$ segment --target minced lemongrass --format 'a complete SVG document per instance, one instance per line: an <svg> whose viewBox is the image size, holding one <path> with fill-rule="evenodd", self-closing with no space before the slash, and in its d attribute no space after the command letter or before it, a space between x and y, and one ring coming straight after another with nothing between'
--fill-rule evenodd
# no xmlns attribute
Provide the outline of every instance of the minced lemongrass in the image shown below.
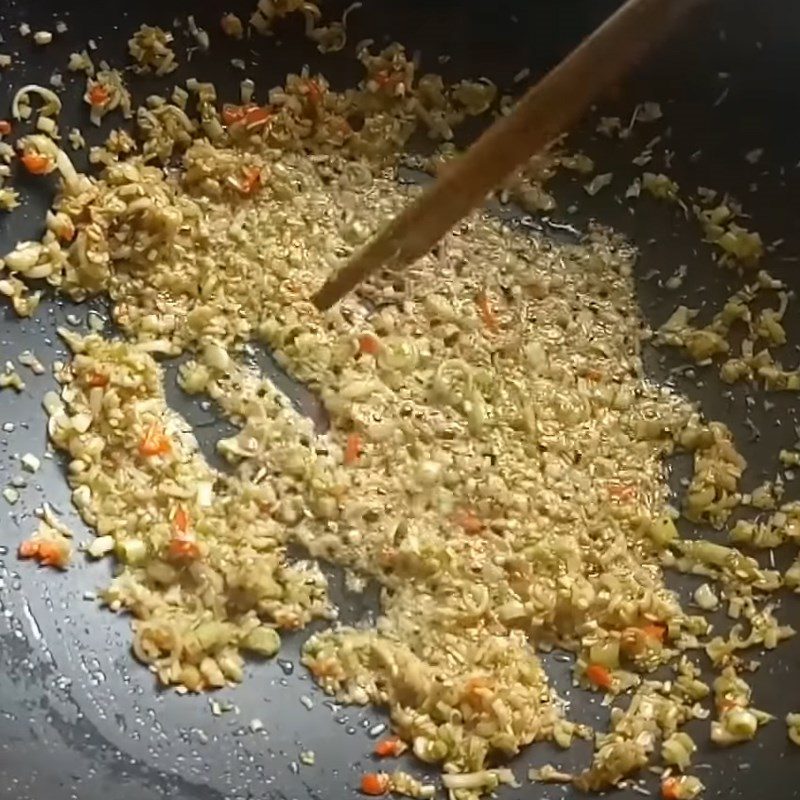
<svg viewBox="0 0 800 800"><path fill-rule="evenodd" d="M114 550L115 544L114 536L108 535L103 536L99 536L92 540L88 546L87 549L88 554L94 558L100 558Z"/></svg>
<svg viewBox="0 0 800 800"><path fill-rule="evenodd" d="M13 505L17 503L20 497L20 494L18 490L10 486L6 486L1 493L8 504Z"/></svg>
<svg viewBox="0 0 800 800"><path fill-rule="evenodd" d="M22 465L25 470L31 473L36 473L39 469L41 465L41 462L39 458L30 453L26 453L19 459Z"/></svg>
<svg viewBox="0 0 800 800"><path fill-rule="evenodd" d="M306 301L337 265L415 195L390 177L415 126L446 141L461 122L491 105L497 89L485 81L448 86L436 76L422 75L398 45L376 53L364 46L362 86L342 94L305 69L270 92L265 107L219 109L215 86L188 79L199 110L181 93L153 100L137 112L137 140L110 136L94 177L79 176L62 163L66 187L52 217L74 225L74 240L24 243L5 260L25 276L46 269L48 281L76 300L108 292L121 339L62 332L73 353L58 402L48 402L50 439L66 456L74 506L121 563L101 598L112 610L132 612L134 653L163 683L194 693L243 679L243 652L275 656L283 632L336 617L317 563L290 558L290 545L345 567L359 586L371 580L382 589L379 622L319 631L304 644L302 660L325 691L341 702L387 705L395 731L425 763L446 762L453 790L470 797L514 780L510 772L485 768L539 738L565 745L588 732L566 720L528 635L569 648L604 689L612 667L614 690L630 689L631 703L612 710L609 737L599 737L591 768L570 780L589 789L607 788L647 765L661 739L688 750L673 728L691 718L707 687L684 664L670 696L639 675L675 661L675 652L705 644L706 619L687 612L665 585L661 566L671 565L761 589L775 579L736 549L679 537L661 463L678 446L696 455L685 511L698 519L723 522L737 502L743 464L723 426L705 422L688 401L643 379L642 329L631 277L635 251L608 232L593 231L579 244L562 245L477 214L404 276L370 280L337 308L320 315ZM237 430L216 444L234 468L220 472L205 460L186 424L166 403L163 371L153 353L193 357L179 369L181 387L208 395ZM254 339L267 344L286 373L311 386L330 427L321 434L250 361ZM175 63L169 33L144 26L130 41L137 70L170 71ZM549 201L531 167L500 196L541 207ZM320 45L336 49L344 33L306 9ZM767 647L789 633L765 619L756 638ZM677 196L677 187L658 175L641 180L656 194ZM285 7L263 0L260 13L266 27ZM710 648L722 660L743 644L731 639ZM442 166L456 151L445 146L427 168ZM692 320L689 309L673 321L677 337ZM694 343L699 353L717 345L705 332ZM34 140L29 144L58 161L57 149Z"/></svg>

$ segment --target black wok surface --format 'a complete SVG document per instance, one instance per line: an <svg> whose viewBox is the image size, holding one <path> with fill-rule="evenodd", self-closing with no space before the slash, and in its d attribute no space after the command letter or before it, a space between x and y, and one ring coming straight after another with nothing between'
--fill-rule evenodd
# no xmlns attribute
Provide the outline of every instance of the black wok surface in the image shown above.
<svg viewBox="0 0 800 800"><path fill-rule="evenodd" d="M245 684L210 695L185 697L156 689L151 674L131 659L127 619L110 614L86 597L107 580L109 564L77 561L65 575L16 561L16 545L36 528L32 510L47 499L85 539L88 534L71 510L60 459L46 456L16 505L0 505L0 798L69 800L227 799L303 800L356 797L359 774L375 767L368 753L383 717L378 711L335 707L316 688L296 659L306 632L289 638L279 660L249 664ZM655 99L663 105L665 120L636 128L630 140L612 143L594 133L597 114L571 140L597 160L599 172L615 171L614 184L590 199L573 175L556 181L559 208L552 220L582 228L594 217L627 233L642 249L636 276L645 316L657 326L680 301L713 312L740 280L713 264L696 228L671 207L642 199L634 217L622 197L630 179L641 171L630 162L657 133L664 137L648 170L669 172L687 191L703 184L738 196L766 241L785 240L765 258L764 267L799 289L798 142L800 5L789 0L719 0L711 4L599 111L628 117L636 102ZM259 95L305 62L322 69L338 85L355 82L359 69L351 51L324 58L289 25L275 40L254 39L244 48L215 34L221 11L244 11L248 3L119 2L0 1L0 52L19 53L14 68L0 74L0 109L6 109L12 89L28 82L46 83L54 66L64 69L68 53L95 38L100 56L123 65L127 37L142 22L167 26L192 11L212 33L212 49L172 77L212 79L233 98L242 74L230 66L230 57L245 57ZM369 0L351 16L351 43L370 36L380 43L396 39L421 52L424 66L451 79L485 74L507 89L522 67L540 75L616 5L606 0ZM707 746L708 723L689 726L702 748L696 760L708 797L800 799L800 751L787 741L783 715L800 707L800 647L795 640L766 655L754 681L754 704L778 716L751 745L719 752ZM778 450L797 441L797 398L720 387L715 370L699 369L689 376L671 371L682 362L676 354L646 352L652 377L673 382L732 427L749 462L748 487L776 474ZM17 456L29 451L41 457L47 451L41 397L55 385L50 373L38 377L19 367L28 385L20 396L0 391L0 486L22 472ZM31 347L47 365L65 353L54 332L58 324L86 324L88 308L49 300L33 319L22 321L0 303L0 355L4 361ZM0 218L0 252L40 231L51 185L23 179L25 207ZM557 654L546 659L552 679L573 699L572 716L584 722L604 716L585 693L570 690L568 660ZM182 399L169 369L170 401L192 421L206 446L221 432L213 410ZM539 745L512 764L523 779L528 765L554 760L570 768L586 761L586 747L560 753ZM79 99L84 82L67 73L63 129L89 123ZM44 49L16 33L19 22L54 31L54 19L65 19L70 30ZM526 785L501 797L575 797L570 788ZM374 604L338 591L345 619L359 620ZM783 361L795 365L800 338L796 305ZM800 623L797 602L781 595L780 621ZM681 289L668 290L663 282L683 263L689 273ZM697 583L671 575L671 583L688 594ZM743 156L755 148L765 148L761 161L751 165ZM676 461L670 475L676 485L686 465ZM156 85L133 83L140 100ZM301 764L300 752L312 750L315 766ZM787 497L797 497L796 482L787 480ZM667 171L663 151L675 151ZM178 34L181 52L189 40Z"/></svg>

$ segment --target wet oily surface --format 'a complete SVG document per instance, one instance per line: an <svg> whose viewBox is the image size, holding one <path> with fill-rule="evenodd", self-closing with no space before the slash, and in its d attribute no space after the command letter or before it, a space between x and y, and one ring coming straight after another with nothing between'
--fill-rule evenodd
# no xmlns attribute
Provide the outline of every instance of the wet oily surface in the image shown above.
<svg viewBox="0 0 800 800"><path fill-rule="evenodd" d="M78 531L58 457L43 458L40 472L29 478L3 529L0 648L9 667L0 678L4 718L0 770L7 797L35 797L46 791L89 798L114 790L116 796L326 797L351 794L362 771L375 767L367 755L386 721L377 713L332 705L297 662L304 633L287 639L277 661L247 665L244 684L207 696L180 697L155 689L151 675L130 658L128 621L98 609L90 594L109 581L106 563L86 565L80 557L66 575L51 576L16 561L16 544L33 529L32 510L46 499ZM679 183L707 183L745 196L766 241L788 237L763 266L791 282L793 252L788 214L792 205L791 150L766 121L762 130L745 121L734 129L749 140L738 145L707 133L740 117L728 106L756 101L751 64L780 68L780 42L768 9L764 13L762 50L752 49L750 25L736 27L738 8L733 4L724 42L716 30L702 30L707 52L701 79L686 93L676 74L693 74L666 55L645 94L632 98L661 100L673 133L664 146L675 151L674 174ZM681 302L715 308L736 284L734 276L713 267L696 234L669 207L641 204L633 218L619 198L628 184L629 161L652 136L647 132L605 157L621 160L613 185L593 199L586 197L579 182L558 187L559 219L583 225L591 214L629 235L642 251L635 276L645 314L655 327ZM719 387L713 370L696 369L693 376L669 371L680 363L678 354L648 352L645 359L653 377L673 380L689 397L701 399L709 416L727 421L751 466L746 478L753 486L774 475L776 450L794 443L795 405L792 396L751 397L746 389ZM767 656L752 681L758 705L779 717L747 749L702 754L712 768L699 772L710 793L749 797L761 768L792 770L782 715L800 706L800 699L780 690L796 665L797 645L792 641ZM35 376L22 369L27 385L20 399L2 392L2 428L3 485L21 472L17 454L45 454L43 394L55 386L50 374ZM0 341L5 359L31 347L45 364L66 356L55 335L56 324L86 323L87 308L49 302L33 320L20 322L4 308ZM572 717L594 721L595 707L587 693L570 689L568 664L557 654L545 662L552 681L573 699ZM191 421L201 442L221 435L213 407L179 405L170 370L166 384L169 401ZM33 195L13 224L3 219L4 247L36 230L44 195ZM347 619L360 620L375 604L333 589ZM299 61L286 42L279 48L256 44L288 69ZM110 35L103 46L120 48L139 18L121 21L118 45ZM676 291L664 288L665 281L685 262L688 277ZM587 133L585 147L599 162L608 143ZM567 767L585 763L588 753L577 748L561 758ZM757 167L743 160L743 153L761 145L767 151ZM526 753L539 763L553 759L553 753L545 746ZM410 21L392 20L391 36L402 40ZM533 61L521 45L511 74ZM774 86L759 102L779 105L781 86ZM155 10L143 21L168 23L173 13ZM33 76L35 58L14 79L15 84ZM300 753L314 750L315 766L303 765ZM542 796L562 796L560 787L542 787ZM781 617L791 621L796 609L787 603ZM48 759L29 760L33 751L48 752ZM22 19L21 11L11 8L9 23ZM694 735L703 742L706 728L701 722ZM787 780L783 798L797 793ZM700 148L702 156L694 162L686 157ZM714 104L730 86L728 97L715 108ZM573 202L580 206L574 215L565 211ZM697 582L677 587L688 593ZM83 23L74 18L76 36Z"/></svg>

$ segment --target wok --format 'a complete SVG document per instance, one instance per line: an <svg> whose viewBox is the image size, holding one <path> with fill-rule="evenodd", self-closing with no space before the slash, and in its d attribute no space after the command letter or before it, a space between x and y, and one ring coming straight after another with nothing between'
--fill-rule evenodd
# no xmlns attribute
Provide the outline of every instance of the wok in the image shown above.
<svg viewBox="0 0 800 800"><path fill-rule="evenodd" d="M356 797L359 774L374 767L369 752L386 719L379 711L337 707L321 694L297 660L306 632L289 637L277 661L249 664L244 684L212 695L182 696L156 689L151 674L130 658L128 623L85 599L107 580L108 564L78 562L61 575L17 562L15 548L35 527L33 509L47 499L75 530L86 532L71 510L61 461L46 457L13 507L0 500L0 797L141 800L158 798L299 800ZM612 186L590 199L576 177L560 176L554 185L559 207L549 220L525 220L565 236L563 225L580 230L595 218L624 232L641 248L636 281L647 321L658 326L680 302L712 311L742 282L734 273L714 265L696 230L673 206L641 201L634 216L622 194L639 169L630 161L658 131L664 139L656 152L674 151L669 171L657 154L654 171L666 171L688 190L703 184L738 196L766 241L784 240L765 259L763 266L798 290L798 121L800 61L796 56L800 6L787 0L720 0L707 6L597 112L627 117L637 101L660 101L666 116L657 127L636 129L629 141L613 143L595 133L596 115L572 135L571 146L595 157L600 171L616 174ZM95 39L100 56L123 65L129 34L143 22L167 27L190 12L213 34L210 54L198 54L173 77L216 81L222 98L235 96L241 74L229 64L232 57L244 57L260 93L306 62L340 85L355 83L360 73L351 49L322 57L291 23L274 39L252 39L243 46L216 34L222 11L249 12L248 3L107 0L103 3L42 0L36 4L3 0L0 9L1 52L18 52L14 67L0 75L3 109L14 87L30 82L46 83L54 67L64 71L68 53ZM486 75L505 88L523 89L511 79L526 66L534 80L615 7L613 0L368 0L350 18L350 44L369 36L381 45L395 39L420 52L425 67L450 79ZM702 749L694 761L709 798L800 798L800 756L788 740L782 718L788 710L800 710L800 644L794 640L767 654L752 681L755 705L778 716L750 745L726 750L709 748L707 722L688 727ZM709 416L729 423L750 466L746 474L749 487L775 475L777 451L796 442L797 396L764 394L719 385L714 368L680 371L680 355L647 349L646 362L652 378L673 384L701 403ZM19 398L0 392L0 458L0 484L20 473L19 454L46 452L42 394L55 386L50 372L38 377L21 368L28 386ZM0 305L0 352L5 361L30 348L47 364L66 355L54 331L58 324L85 323L90 305L75 306L50 296L32 319L18 320L6 304ZM52 185L23 179L25 206L0 220L0 252L40 232ZM571 715L580 722L602 719L608 712L584 692L570 689L569 657L558 653L545 658L554 684L572 700ZM168 367L169 401L193 423L205 449L221 430L213 409L182 398ZM522 778L527 767L552 760L570 769L587 762L588 748L577 746L565 753L534 745L511 765ZM79 98L84 81L67 73L62 130L89 123ZM18 36L18 24L53 31L56 18L66 21L69 30L44 48ZM375 608L374 599L334 591L345 619L358 620ZM573 789L528 784L501 792L504 797L574 797ZM315 413L313 399L276 370L266 356L263 367L304 407ZM794 364L800 334L795 305L785 360ZM798 622L798 603L781 594L780 621ZM682 287L669 291L664 281L683 263L689 268ZM686 598L697 582L672 574L667 579ZM669 478L676 487L687 465L676 459ZM143 81L134 87L140 100L156 86ZM757 147L765 151L754 165L743 156ZM301 750L316 753L313 767L301 763Z"/></svg>

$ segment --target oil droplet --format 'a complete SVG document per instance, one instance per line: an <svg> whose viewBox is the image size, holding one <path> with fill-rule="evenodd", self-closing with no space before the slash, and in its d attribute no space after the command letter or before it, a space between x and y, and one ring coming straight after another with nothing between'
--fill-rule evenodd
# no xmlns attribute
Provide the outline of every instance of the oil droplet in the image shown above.
<svg viewBox="0 0 800 800"><path fill-rule="evenodd" d="M291 675L294 670L294 663L288 660L277 659L278 663L285 675Z"/></svg>
<svg viewBox="0 0 800 800"><path fill-rule="evenodd" d="M22 605L22 609L23 613L30 625L32 634L35 640L40 641L42 638L42 632L33 614L27 599L24 599Z"/></svg>

